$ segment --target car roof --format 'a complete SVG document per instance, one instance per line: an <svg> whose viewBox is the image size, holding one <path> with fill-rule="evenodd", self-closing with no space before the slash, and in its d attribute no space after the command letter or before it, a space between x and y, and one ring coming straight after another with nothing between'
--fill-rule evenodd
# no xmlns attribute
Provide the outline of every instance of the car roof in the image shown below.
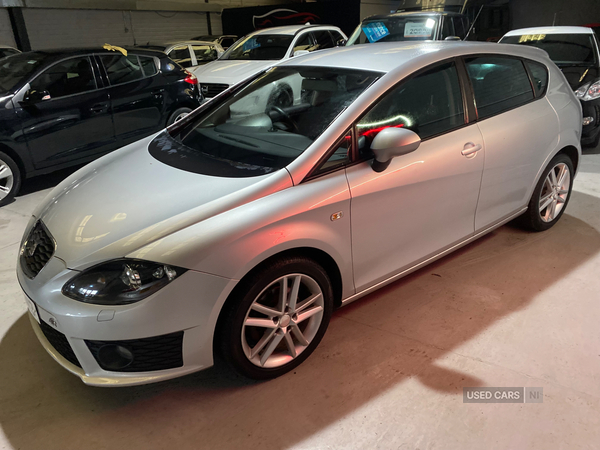
<svg viewBox="0 0 600 450"><path fill-rule="evenodd" d="M537 27L523 28L510 31L503 36L516 36L530 34L593 34L594 32L591 28L587 27L573 26L549 26L545 27Z"/></svg>
<svg viewBox="0 0 600 450"><path fill-rule="evenodd" d="M163 47L165 48L176 45L188 45L186 44L194 45L198 44L215 46L217 44L212 41L188 40L184 40L180 41L156 42L149 42L146 44L141 44L142 47L146 46L159 47Z"/></svg>
<svg viewBox="0 0 600 450"><path fill-rule="evenodd" d="M295 66L315 66L370 70L382 72L389 72L412 63L418 61L423 67L441 60L463 55L476 54L499 54L524 57L549 62L547 52L535 47L518 45L481 42L447 41L403 42L395 42L355 45L319 51L289 59L278 65Z"/></svg>
<svg viewBox="0 0 600 450"><path fill-rule="evenodd" d="M86 55L91 53L100 54L110 54L121 53L117 50L108 50L101 47L88 47L86 48L81 48L73 49L65 48L42 50L36 50L31 52L45 55L53 59L59 59L71 56ZM166 57L163 53L157 50L149 49L145 49L137 47L131 47L118 47L135 54L159 57L161 56ZM29 53L28 51L23 53Z"/></svg>
<svg viewBox="0 0 600 450"><path fill-rule="evenodd" d="M393 13L387 14L380 14L369 16L364 18L362 22L369 20L374 20L388 18L398 17L398 18L410 16L429 16L427 17L436 16L463 16L465 15L460 13L449 11L398 11Z"/></svg>
<svg viewBox="0 0 600 450"><path fill-rule="evenodd" d="M259 35L263 34L276 35L294 35L300 31L311 28L334 29L338 30L339 28L335 26L331 25L316 25L307 24L303 25L293 25L267 28L252 32L247 35Z"/></svg>

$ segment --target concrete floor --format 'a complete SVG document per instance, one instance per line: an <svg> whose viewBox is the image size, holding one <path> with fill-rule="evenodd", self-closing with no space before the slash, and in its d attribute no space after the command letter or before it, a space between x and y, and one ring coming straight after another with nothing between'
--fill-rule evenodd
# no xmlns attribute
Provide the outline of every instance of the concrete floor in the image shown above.
<svg viewBox="0 0 600 450"><path fill-rule="evenodd" d="M569 449L599 449L600 441L600 148L585 155L568 209L560 222L548 232L533 234L508 225L461 250L335 313L325 338L314 354L294 372L267 383L250 382L220 367L161 384L130 388L90 388L57 365L42 349L30 327L14 270L21 233L33 208L66 173L31 180L14 203L0 209L0 447L4 449L214 449ZM464 404L462 390L463 386L543 387L544 396L542 404Z"/></svg>

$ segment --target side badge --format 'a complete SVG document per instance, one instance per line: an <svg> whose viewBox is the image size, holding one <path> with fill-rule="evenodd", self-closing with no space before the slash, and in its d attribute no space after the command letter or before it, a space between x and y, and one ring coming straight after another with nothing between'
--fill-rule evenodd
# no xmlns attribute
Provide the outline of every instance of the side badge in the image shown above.
<svg viewBox="0 0 600 450"><path fill-rule="evenodd" d="M330 219L332 220L330 221L335 221L341 219L343 216L342 210L331 215Z"/></svg>

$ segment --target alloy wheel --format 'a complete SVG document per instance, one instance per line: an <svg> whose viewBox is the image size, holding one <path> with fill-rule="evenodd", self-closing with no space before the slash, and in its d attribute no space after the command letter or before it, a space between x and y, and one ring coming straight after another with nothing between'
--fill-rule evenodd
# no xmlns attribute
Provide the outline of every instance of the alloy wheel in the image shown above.
<svg viewBox="0 0 600 450"><path fill-rule="evenodd" d="M14 175L11 169L6 162L0 159L0 200L3 200L11 191L13 187L14 181Z"/></svg>
<svg viewBox="0 0 600 450"><path fill-rule="evenodd" d="M549 171L541 190L538 204L540 217L545 222L552 222L561 212L568 198L571 179L569 167L564 163L559 163Z"/></svg>
<svg viewBox="0 0 600 450"><path fill-rule="evenodd" d="M324 296L319 284L312 278L307 275L295 273L283 276L270 283L256 298L251 305L244 320L241 333L242 348L247 359L255 365L262 368L278 368L297 358L309 345L316 336L322 322L324 310Z"/></svg>

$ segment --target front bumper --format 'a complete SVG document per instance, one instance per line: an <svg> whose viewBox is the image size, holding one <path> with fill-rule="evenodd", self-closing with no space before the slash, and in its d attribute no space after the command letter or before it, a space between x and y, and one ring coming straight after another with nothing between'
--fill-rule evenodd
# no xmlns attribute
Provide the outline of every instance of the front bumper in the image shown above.
<svg viewBox="0 0 600 450"><path fill-rule="evenodd" d="M85 384L96 386L126 386L144 384L161 381L181 376L210 367L213 363L213 335L218 315L227 296L235 284L233 280L192 271L187 272L153 295L137 303L123 306L90 305L70 299L62 295L61 288L76 272L66 268L64 262L58 258L53 257L34 279L27 278L18 264L17 275L24 293L37 307L40 323L29 313L34 331L41 343L51 356L68 371L80 377ZM182 361L177 367L157 370L113 371L103 369L90 342L144 340L174 333L184 335L180 341ZM57 344L55 336L62 340Z"/></svg>
<svg viewBox="0 0 600 450"><path fill-rule="evenodd" d="M583 117L588 117L592 119L591 123L582 127L582 136L581 141L582 145L590 145L595 144L600 134L600 99L594 99L596 100L585 101L581 101Z"/></svg>

